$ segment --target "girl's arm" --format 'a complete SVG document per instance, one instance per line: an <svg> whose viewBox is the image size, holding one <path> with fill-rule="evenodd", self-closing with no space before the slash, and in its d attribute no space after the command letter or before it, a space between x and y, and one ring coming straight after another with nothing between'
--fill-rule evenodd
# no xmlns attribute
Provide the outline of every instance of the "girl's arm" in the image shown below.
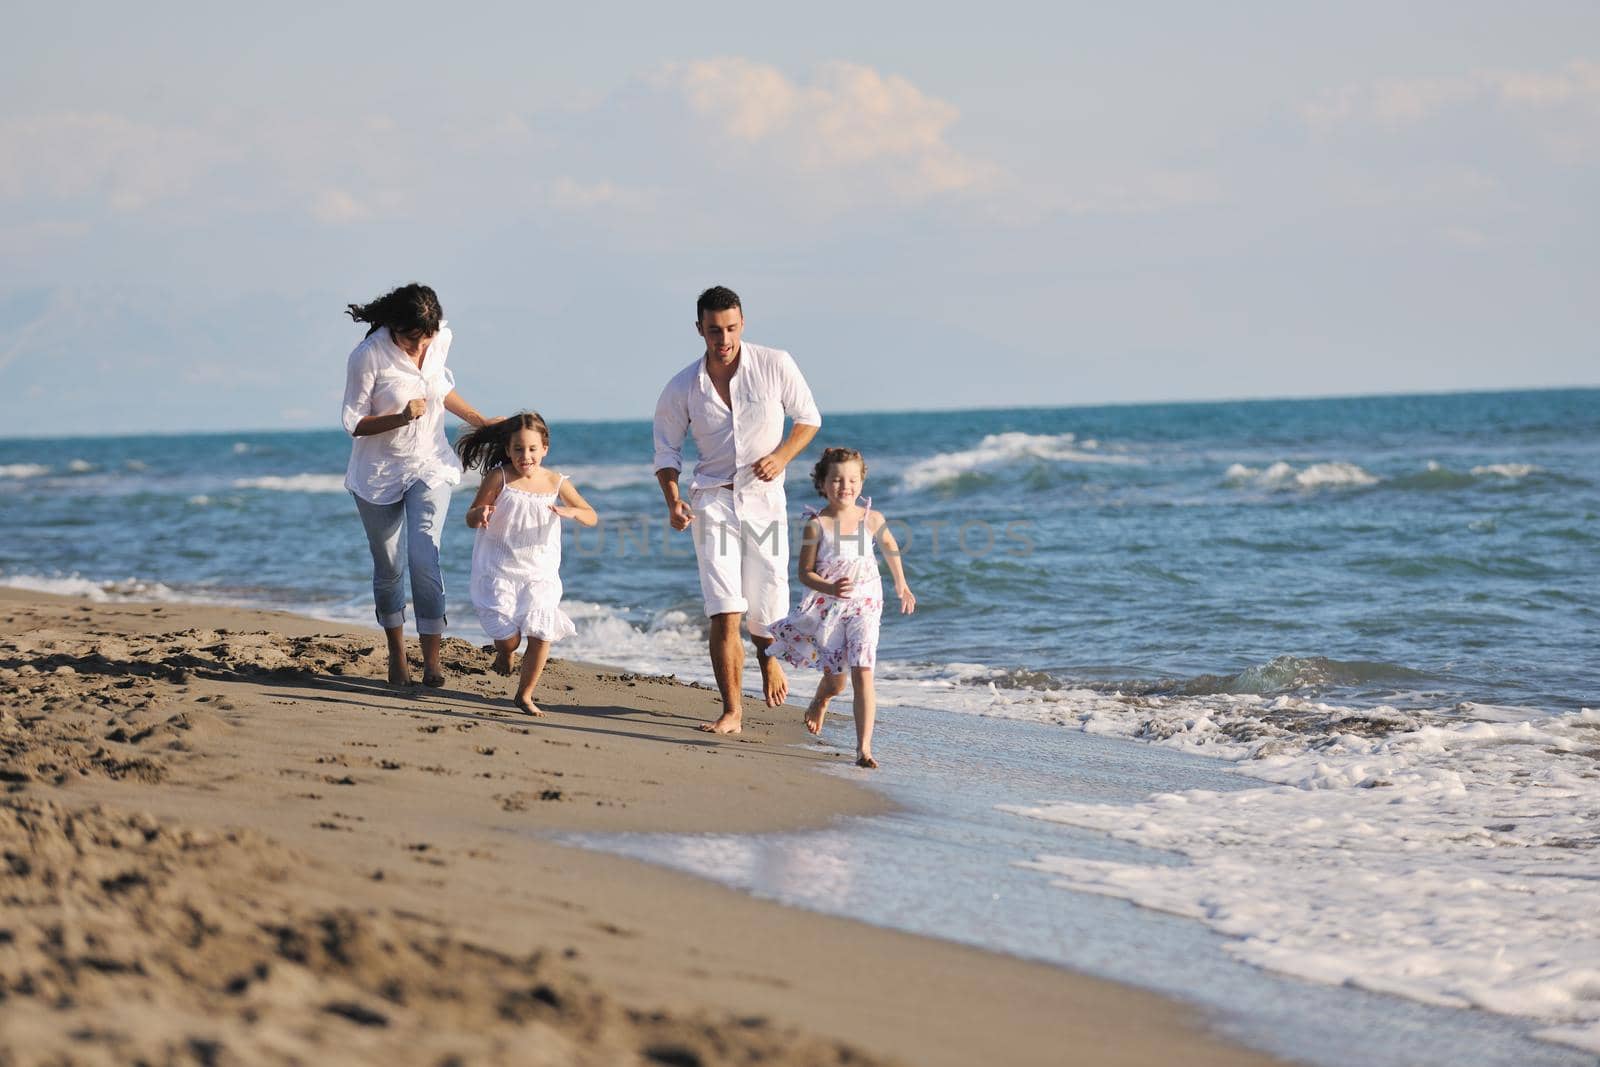
<svg viewBox="0 0 1600 1067"><path fill-rule="evenodd" d="M556 505L551 508L558 516L575 520L581 525L588 527L596 526L598 522L597 513L584 499L569 479L561 482L559 491L561 499L566 506Z"/></svg>
<svg viewBox="0 0 1600 1067"><path fill-rule="evenodd" d="M814 518L808 520L804 528L797 567L799 581L808 588L828 596L843 597L849 594L849 579L832 582L825 581L816 570L816 560L823 531L819 521Z"/></svg>
<svg viewBox="0 0 1600 1067"><path fill-rule="evenodd" d="M487 418L474 409L457 391L453 390L443 399L446 410L475 427L480 427L499 420Z"/></svg>
<svg viewBox="0 0 1600 1067"><path fill-rule="evenodd" d="M909 614L915 611L916 600L905 578L899 546L885 518L881 513L874 511L869 514L869 522L874 523L876 527L874 536L883 553L884 558L891 573L903 614Z"/></svg>
<svg viewBox="0 0 1600 1067"><path fill-rule="evenodd" d="M497 468L483 477L472 504L466 512L465 521L470 528L476 528L487 525L493 513L495 504L505 483L504 471Z"/></svg>

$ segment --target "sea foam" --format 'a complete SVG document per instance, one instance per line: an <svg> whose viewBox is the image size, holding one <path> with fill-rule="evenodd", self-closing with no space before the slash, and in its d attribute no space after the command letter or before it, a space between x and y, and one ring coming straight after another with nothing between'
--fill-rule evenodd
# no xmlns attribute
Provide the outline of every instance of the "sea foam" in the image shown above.
<svg viewBox="0 0 1600 1067"><path fill-rule="evenodd" d="M1545 1037L1592 1048L1600 1033L1600 836L1593 825L1592 798L1600 792L1600 710L1555 715L1469 705L1425 712L1346 708L1289 698L1227 697L1128 700L1081 692L1060 694L1050 703L1088 732L1135 738L1238 761L1235 770L1264 784L1240 791L1160 794L1132 806L1071 803L1006 808L1020 815L1082 827L1187 858L1187 865L1124 863L1046 854L1029 863L1067 889L1120 897L1145 907L1198 919L1230 938L1226 950L1247 962L1310 980L1549 1021Z"/></svg>
<svg viewBox="0 0 1600 1067"><path fill-rule="evenodd" d="M568 465L554 464L553 469L566 475L581 491L590 490L602 491L618 489L630 486L656 486L653 468L646 464L614 464Z"/></svg>
<svg viewBox="0 0 1600 1067"><path fill-rule="evenodd" d="M1049 435L1018 432L988 434L972 449L939 454L909 465L900 474L901 483L910 490L922 490L950 482L965 474L995 472L1025 464L1030 465L1040 462L1114 465L1141 464L1142 459L1113 451L1102 451L1100 443L1093 439L1081 441L1072 433Z"/></svg>
<svg viewBox="0 0 1600 1067"><path fill-rule="evenodd" d="M163 583L129 577L119 581L97 581L84 578L76 574L49 576L22 574L0 575L0 586L37 591L56 595L81 597L97 602L118 600L161 601L180 601L185 599Z"/></svg>
<svg viewBox="0 0 1600 1067"><path fill-rule="evenodd" d="M301 473L288 476L267 476L237 479L232 483L235 488L308 493L346 493L344 475Z"/></svg>
<svg viewBox="0 0 1600 1067"><path fill-rule="evenodd" d="M1230 466L1224 474L1224 480L1228 485L1273 491L1280 490L1312 490L1324 488L1363 487L1377 484L1381 480L1356 464L1336 461L1315 463L1299 469L1286 462L1278 461L1263 469L1259 469L1236 463Z"/></svg>

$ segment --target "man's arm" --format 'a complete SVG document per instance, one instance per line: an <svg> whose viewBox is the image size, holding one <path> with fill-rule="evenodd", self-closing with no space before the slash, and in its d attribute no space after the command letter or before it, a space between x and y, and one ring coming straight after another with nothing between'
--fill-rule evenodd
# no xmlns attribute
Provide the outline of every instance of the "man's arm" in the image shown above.
<svg viewBox="0 0 1600 1067"><path fill-rule="evenodd" d="M796 422L792 425L786 438L773 453L758 460L753 465L753 471L761 481L772 481L786 468L789 463L805 449L819 430L821 426Z"/></svg>
<svg viewBox="0 0 1600 1067"><path fill-rule="evenodd" d="M693 519L692 507L680 496L679 481L679 470L675 468L659 468L655 473L667 506L669 521L673 529L681 531L688 528Z"/></svg>
<svg viewBox="0 0 1600 1067"><path fill-rule="evenodd" d="M694 518L689 504L681 498L679 480L682 463L682 448L690 423L686 398L678 394L674 388L675 382L670 382L659 397L653 422L655 473L667 507L670 525L676 530L686 530Z"/></svg>
<svg viewBox="0 0 1600 1067"><path fill-rule="evenodd" d="M753 472L763 481L772 481L804 450L819 430L822 419L808 385L793 359L788 353L782 353L780 368L781 399L785 413L793 422L788 435L775 451L753 464Z"/></svg>

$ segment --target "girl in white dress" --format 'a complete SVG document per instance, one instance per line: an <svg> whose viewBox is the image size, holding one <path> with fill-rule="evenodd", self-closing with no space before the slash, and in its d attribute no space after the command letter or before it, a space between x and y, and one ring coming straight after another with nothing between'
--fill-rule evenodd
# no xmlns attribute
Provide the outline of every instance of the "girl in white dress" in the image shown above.
<svg viewBox="0 0 1600 1067"><path fill-rule="evenodd" d="M899 547L882 514L858 502L866 472L865 459L854 449L828 448L813 470L812 483L828 502L819 512L810 509L798 561L799 581L810 590L796 611L772 626L774 639L767 653L798 666L823 670L823 677L805 715L807 730L819 735L829 702L843 691L847 671L853 688L858 765L869 769L879 766L871 753L876 704L873 677L884 595L873 545L881 547L894 582L902 614L914 612L916 602L904 576Z"/></svg>
<svg viewBox="0 0 1600 1067"><path fill-rule="evenodd" d="M524 712L537 717L544 714L531 698L545 664L551 643L576 632L572 622L560 608L561 518L569 518L591 528L599 522L596 514L567 477L542 466L549 447L549 427L538 413L524 412L461 436L456 445L464 466L486 471L465 521L476 531L472 563L471 599L483 628L497 649L493 670L509 676L513 657L524 636L528 639L513 703Z"/></svg>

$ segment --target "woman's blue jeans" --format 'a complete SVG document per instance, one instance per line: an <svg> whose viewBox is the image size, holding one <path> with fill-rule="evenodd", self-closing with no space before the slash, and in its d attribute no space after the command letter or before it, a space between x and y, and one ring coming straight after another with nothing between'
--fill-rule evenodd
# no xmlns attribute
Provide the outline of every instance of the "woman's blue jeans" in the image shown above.
<svg viewBox="0 0 1600 1067"><path fill-rule="evenodd" d="M440 562L440 543L451 493L450 485L432 487L419 480L408 487L401 500L390 504L377 504L355 497L373 560L373 593L378 624L387 630L404 625L406 601L402 574L409 565L412 598L419 635L442 634L446 624L445 593Z"/></svg>

